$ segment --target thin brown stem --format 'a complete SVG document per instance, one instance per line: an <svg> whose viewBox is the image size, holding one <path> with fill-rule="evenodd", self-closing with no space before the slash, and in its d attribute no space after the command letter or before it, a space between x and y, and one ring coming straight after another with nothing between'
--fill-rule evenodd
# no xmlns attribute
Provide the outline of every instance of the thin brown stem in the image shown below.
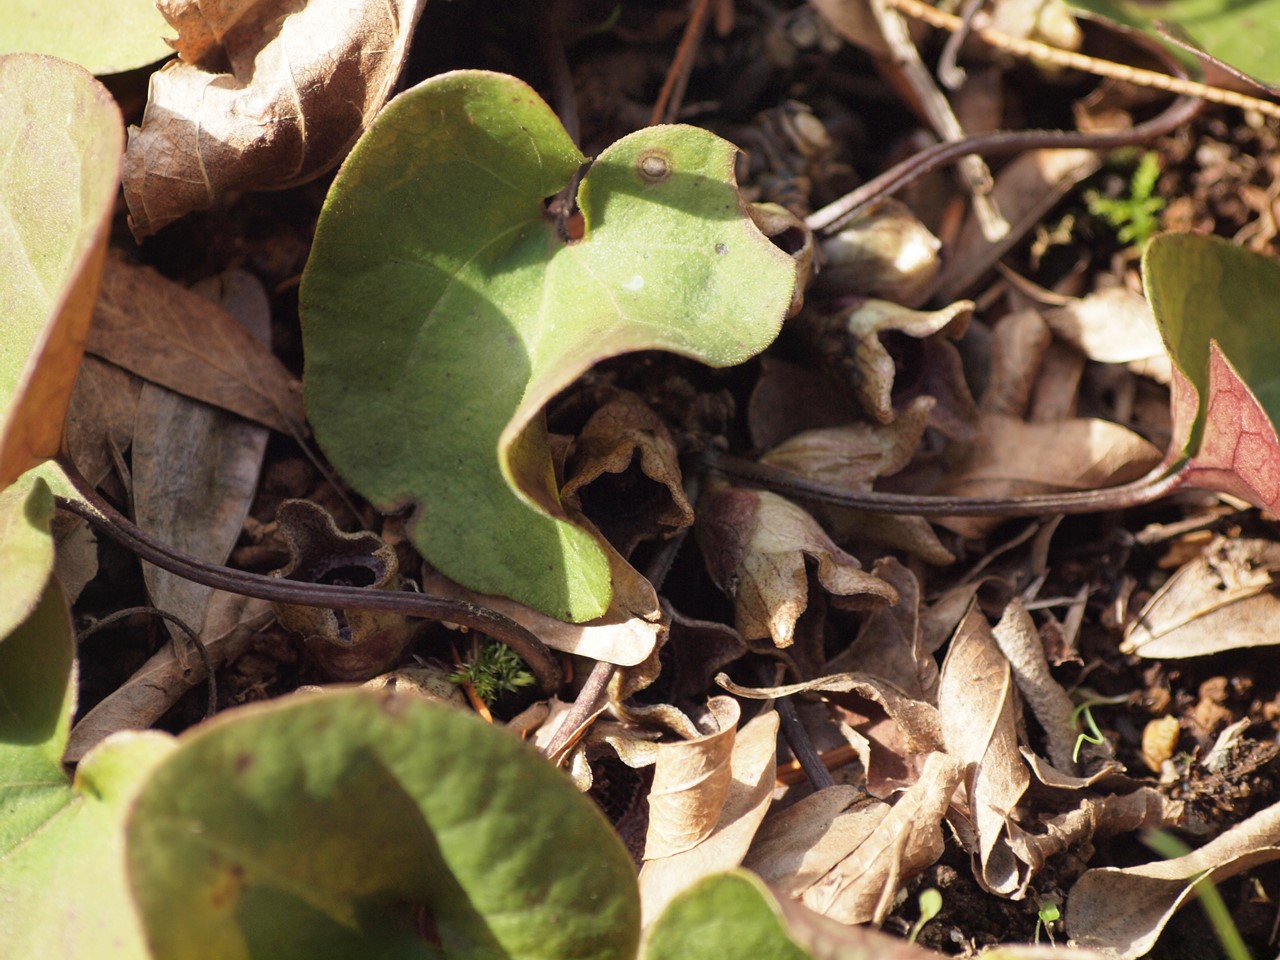
<svg viewBox="0 0 1280 960"><path fill-rule="evenodd" d="M545 693L555 692L561 684L561 670L553 653L529 630L496 611L464 601L430 596L425 594L303 582L247 572L208 563L181 552L153 538L121 514L97 493L67 457L57 461L85 501L56 497L57 506L86 520L94 529L121 544L142 559L185 579L218 589L273 602L336 609L375 609L438 621L446 621L477 630L511 647L526 661Z"/></svg>
<svg viewBox="0 0 1280 960"><path fill-rule="evenodd" d="M783 469L730 455L707 451L701 456L704 467L730 477L798 498L867 512L940 516L1015 517L1058 513L1079 514L1130 508L1155 501L1171 494L1182 486L1184 477L1180 469L1161 466L1134 482L1101 489L1005 498L958 497L896 494L869 490L861 491L818 482Z"/></svg>

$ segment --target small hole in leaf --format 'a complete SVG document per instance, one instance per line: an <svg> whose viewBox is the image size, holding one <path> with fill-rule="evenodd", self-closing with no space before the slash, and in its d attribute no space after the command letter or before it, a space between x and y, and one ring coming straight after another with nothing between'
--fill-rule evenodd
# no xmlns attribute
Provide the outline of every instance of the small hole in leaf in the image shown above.
<svg viewBox="0 0 1280 960"><path fill-rule="evenodd" d="M793 256L802 250L805 246L806 238L803 230L795 227L789 227L781 232L770 237L771 242L786 253Z"/></svg>

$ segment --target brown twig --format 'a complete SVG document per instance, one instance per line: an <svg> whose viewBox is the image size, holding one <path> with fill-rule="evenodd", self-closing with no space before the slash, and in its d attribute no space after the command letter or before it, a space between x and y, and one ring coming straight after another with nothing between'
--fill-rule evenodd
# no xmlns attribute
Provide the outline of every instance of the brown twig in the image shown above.
<svg viewBox="0 0 1280 960"><path fill-rule="evenodd" d="M57 506L86 520L94 529L121 544L141 558L176 575L214 588L279 603L337 609L375 609L467 626L511 647L527 662L545 693L554 693L561 684L560 666L551 651L529 630L496 611L464 601L430 596L425 594L301 582L242 571L201 561L158 541L127 519L99 495L65 455L57 461L85 501L56 497Z"/></svg>
<svg viewBox="0 0 1280 960"><path fill-rule="evenodd" d="M693 10L654 106L650 119L650 125L673 122L677 117L694 63L697 49L710 17L714 0L694 0Z"/></svg>

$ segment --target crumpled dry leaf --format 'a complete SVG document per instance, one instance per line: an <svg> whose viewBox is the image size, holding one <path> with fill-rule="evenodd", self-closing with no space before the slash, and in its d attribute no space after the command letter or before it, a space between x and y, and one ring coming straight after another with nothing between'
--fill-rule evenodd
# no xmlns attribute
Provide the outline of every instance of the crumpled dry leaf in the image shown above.
<svg viewBox="0 0 1280 960"><path fill-rule="evenodd" d="M1120 650L1148 658L1174 658L1206 655L1229 649L1270 645L1280 642L1275 626L1280 615L1280 601L1275 592L1275 573L1280 571L1280 545L1270 540L1215 537L1205 548L1202 554L1176 571L1146 604L1137 620L1128 626Z"/></svg>
<svg viewBox="0 0 1280 960"><path fill-rule="evenodd" d="M622 390L595 412L576 439L566 467L566 479L560 494L570 506L585 513L623 556L628 556L640 541L671 535L693 524L693 509L684 493L676 446L663 420L637 395Z"/></svg>
<svg viewBox="0 0 1280 960"><path fill-rule="evenodd" d="M137 404L144 381L122 368L87 354L83 359L72 396L67 418L67 444L72 460L91 485L98 487L113 470L116 456L121 456L132 442Z"/></svg>
<svg viewBox="0 0 1280 960"><path fill-rule="evenodd" d="M914 307L923 302L938 271L940 242L902 202L887 197L868 209L820 246L826 259L820 279L824 286L834 282L841 290L879 298Z"/></svg>
<svg viewBox="0 0 1280 960"><path fill-rule="evenodd" d="M803 431L852 423L861 419L861 408L851 397L843 380L815 369L810 365L802 366L765 354L760 357L760 375L748 401L747 420L753 446L760 449L770 448Z"/></svg>
<svg viewBox="0 0 1280 960"><path fill-rule="evenodd" d="M799 893L802 904L817 912L845 924L881 923L889 913L900 885L936 861L943 851L942 819L953 794L963 779L964 764L942 753L931 753L926 760L921 778L881 815L877 808L864 808L863 817L879 818L870 831L838 862ZM837 836L856 838L864 824L857 824L857 828L839 831ZM781 883L785 878L764 877ZM845 816L859 816L859 810Z"/></svg>
<svg viewBox="0 0 1280 960"><path fill-rule="evenodd" d="M1089 358L1103 363L1124 364L1133 372L1167 385L1172 381L1172 362L1160 336L1150 305L1144 297L1124 286L1116 286L1097 291L1049 313L1044 317L1055 334L1078 348Z"/></svg>
<svg viewBox="0 0 1280 960"><path fill-rule="evenodd" d="M1047 324L1036 310L1028 309L1012 312L1001 318L994 326L991 340L988 382L980 400L980 409L983 414L1022 417L1028 412L1034 387L1046 352L1052 340L1052 334Z"/></svg>
<svg viewBox="0 0 1280 960"><path fill-rule="evenodd" d="M1070 890L1066 918L1068 934L1082 946L1108 951L1125 960L1145 955L1153 946L1171 915L1192 897L1192 884L1203 875L1214 885L1260 865L1280 859L1280 803L1266 808L1185 856L1124 869L1109 867L1087 870Z"/></svg>
<svg viewBox="0 0 1280 960"><path fill-rule="evenodd" d="M778 648L792 645L797 621L809 604L809 587L806 558L815 562L817 583L832 595L837 605L864 608L897 601L896 592L887 584L862 570L857 560L835 545L810 514L786 499L770 492L733 487L721 481L709 482L701 500L695 529L711 579L734 601L736 630L747 640L771 637Z"/></svg>
<svg viewBox="0 0 1280 960"><path fill-rule="evenodd" d="M285 5L267 0L228 0L215 4L193 0L158 0L158 7L180 35L174 44L180 55L152 76L142 126L129 128L124 167L124 188L134 235L140 240L190 212L209 208L232 191L290 188L317 176L339 163L384 103L400 71L425 0L309 0Z"/></svg>
<svg viewBox="0 0 1280 960"><path fill-rule="evenodd" d="M306 431L300 384L259 339L233 320L226 311L147 268L132 266L109 256L85 350L144 378L190 398L206 402L287 434L304 437ZM241 280L231 279L227 290L234 295Z"/></svg>
<svg viewBox="0 0 1280 960"><path fill-rule="evenodd" d="M531 631L548 646L554 649L622 666L633 666L646 660L654 650L662 631L666 630L665 619L655 622L636 616L619 604L617 595L605 615L592 621L576 624L557 620L510 599L476 592L463 587L433 570L424 569L422 576L423 592L446 599L462 600L497 611Z"/></svg>
<svg viewBox="0 0 1280 960"><path fill-rule="evenodd" d="M186 654L179 656L173 644L165 644L126 681L89 711L72 729L64 757L66 762L76 762L98 743L115 732L128 729L145 729L151 726L189 690L207 678L201 658ZM200 636L213 666L234 660L247 649L254 636L275 620L269 602L217 590L210 599Z"/></svg>
<svg viewBox="0 0 1280 960"><path fill-rule="evenodd" d="M944 485L939 492L952 496L1005 498L1062 491L1094 489L1134 481L1161 462L1162 452L1135 433L1115 423L1094 419L1073 419L1050 423L1029 423L998 415L984 415L981 419L978 442L962 471ZM978 538L998 524L999 519L971 518L947 518L937 521L964 536Z"/></svg>
<svg viewBox="0 0 1280 960"><path fill-rule="evenodd" d="M684 852L704 841L718 822L732 778L730 763L740 711L739 703L731 697L717 696L708 702L701 735L692 740L659 744L649 796L649 821L644 856L646 860L660 859Z"/></svg>
<svg viewBox="0 0 1280 960"><path fill-rule="evenodd" d="M821 482L854 490L870 490L876 478L895 474L911 462L936 402L929 396L918 396L905 405L891 424L854 423L836 427L809 430L796 435L772 448L760 457L760 461ZM926 519L918 515L875 514L825 505L813 505L813 513L835 540L847 539L905 549L931 563L942 565L952 563L955 557L942 545Z"/></svg>
<svg viewBox="0 0 1280 960"><path fill-rule="evenodd" d="M896 331L911 337L922 339L945 330L950 337L957 338L963 335L975 305L969 301L957 301L940 310L924 312L913 310L885 300L858 298L834 314L812 316L802 329L828 364L846 371L855 393L867 414L880 423L891 423L895 416L891 397L897 365L879 338L882 332Z"/></svg>
<svg viewBox="0 0 1280 960"><path fill-rule="evenodd" d="M776 712L768 710L756 716L734 734L729 766L731 776L716 823L703 841L680 853L657 859L647 859L640 871L639 881L643 923L647 925L657 918L671 898L706 875L739 866L769 806L776 776L776 747L778 720Z"/></svg>
<svg viewBox="0 0 1280 960"><path fill-rule="evenodd" d="M1017 899L1023 896L1032 876L1008 846L1014 811L1030 784L1030 775L1018 749L1015 706L1016 700L1009 663L1002 655L984 618L974 605L959 626L944 661L939 682L938 707L947 754L973 769L967 778L967 815L973 835L959 830L961 842L974 858L974 875L987 891Z"/></svg>

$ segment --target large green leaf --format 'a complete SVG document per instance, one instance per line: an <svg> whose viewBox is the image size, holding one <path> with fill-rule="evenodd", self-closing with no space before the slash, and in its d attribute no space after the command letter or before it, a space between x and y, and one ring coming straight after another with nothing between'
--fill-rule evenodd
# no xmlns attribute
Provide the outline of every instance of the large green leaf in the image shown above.
<svg viewBox="0 0 1280 960"><path fill-rule="evenodd" d="M173 51L164 38L174 33L152 0L93 0L89 2L34 0L6 0L0 11L0 53L25 52L48 54L76 63L97 74L110 74L132 69L163 59Z"/></svg>
<svg viewBox="0 0 1280 960"><path fill-rule="evenodd" d="M810 955L790 937L776 900L759 878L744 870L708 876L674 898L647 933L643 960L721 960L726 957L763 958L770 960L810 960Z"/></svg>
<svg viewBox="0 0 1280 960"><path fill-rule="evenodd" d="M578 192L585 234L567 241L545 202L567 187L584 160L547 105L523 82L498 74L466 70L434 77L392 101L361 140L334 182L320 220L300 292L306 359L305 396L317 438L343 477L380 508L417 507L408 531L416 546L441 571L472 589L509 596L563 619L582 620L602 614L610 599L609 563L593 536L568 521L557 494L540 410L553 395L602 358L642 349L665 349L717 365L737 364L763 349L776 335L794 283L794 266L748 220L732 178L735 148L705 131L680 126L649 128L620 140L595 159Z"/></svg>
<svg viewBox="0 0 1280 960"><path fill-rule="evenodd" d="M1217 238L1186 234L1164 234L1153 239L1146 249L1143 264L1145 288L1164 341L1175 365L1172 393L1175 453L1187 460L1181 471L1188 484L1231 493L1276 512L1280 507L1280 445L1275 426L1280 409L1280 262Z"/></svg>
<svg viewBox="0 0 1280 960"><path fill-rule="evenodd" d="M0 489L57 451L96 296L119 176L124 127L120 112L109 92L81 67L51 57L28 54L0 55L0 301L4 311L0 334Z"/></svg>
<svg viewBox="0 0 1280 960"><path fill-rule="evenodd" d="M123 822L130 800L151 766L172 748L172 738L159 733L131 734L111 739L83 759L72 784L60 765L74 704L73 641L68 607L55 581L51 581L36 609L0 646L0 940L6 957L44 957L137 960L146 956L138 920L127 895L123 854Z"/></svg>
<svg viewBox="0 0 1280 960"><path fill-rule="evenodd" d="M50 527L54 509L53 497L46 482L29 472L12 486L0 491L0 642L33 613L43 592L54 562L54 547Z"/></svg>
<svg viewBox="0 0 1280 960"><path fill-rule="evenodd" d="M470 715L410 698L351 691L294 698L235 711L181 737L181 747L152 774L128 825L128 856L134 889L156 957L217 960L349 957L455 957L470 960L631 960L638 937L638 897L631 860L599 811L559 772L512 737Z"/></svg>
<svg viewBox="0 0 1280 960"><path fill-rule="evenodd" d="M1275 54L1280 42L1280 0L1165 0L1159 3L1151 3L1144 0L1068 0L1071 6L1159 35L1153 26L1155 22L1170 24L1212 57L1268 84L1280 83L1280 73Z"/></svg>

